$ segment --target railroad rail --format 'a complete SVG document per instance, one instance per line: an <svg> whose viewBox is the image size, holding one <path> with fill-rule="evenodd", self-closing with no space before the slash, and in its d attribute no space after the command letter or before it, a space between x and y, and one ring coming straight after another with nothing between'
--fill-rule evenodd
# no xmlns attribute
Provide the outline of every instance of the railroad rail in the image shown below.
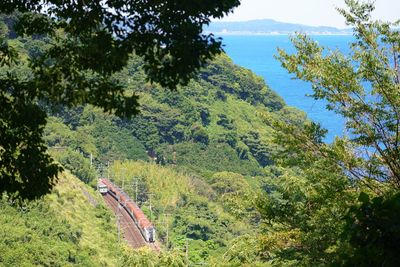
<svg viewBox="0 0 400 267"><path fill-rule="evenodd" d="M126 240L131 247L135 249L147 246L156 251L160 251L160 246L155 240L155 230L153 226L135 202L129 198L129 196L113 183L106 179L99 179L99 190L102 194L106 204L113 211L117 218L118 230L118 235ZM104 190L106 186L107 190Z"/></svg>

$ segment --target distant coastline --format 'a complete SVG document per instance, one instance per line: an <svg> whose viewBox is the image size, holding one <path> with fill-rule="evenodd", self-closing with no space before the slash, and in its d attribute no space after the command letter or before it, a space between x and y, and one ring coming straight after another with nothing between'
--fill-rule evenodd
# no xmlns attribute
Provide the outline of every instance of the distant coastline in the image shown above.
<svg viewBox="0 0 400 267"><path fill-rule="evenodd" d="M205 34L209 34L211 33L215 35L219 35L222 36L227 35L232 36L230 35L239 36L246 36L250 35L253 36L265 36L286 35L291 35L297 33L295 31L291 32L256 32L236 31L220 31L218 32L204 31ZM296 31L301 33L304 33L308 35L320 35L324 36L324 35L328 36L332 35L333 36L345 36L352 35L352 33L350 32L312 32Z"/></svg>
<svg viewBox="0 0 400 267"><path fill-rule="evenodd" d="M298 24L281 22L270 19L264 19L262 20L257 20L234 22L212 22L208 27L204 28L204 33L207 34L212 33L218 35L289 35L293 34L297 32L304 33L310 35L352 35L352 29L347 28L341 29L333 27L325 26L313 26Z"/></svg>

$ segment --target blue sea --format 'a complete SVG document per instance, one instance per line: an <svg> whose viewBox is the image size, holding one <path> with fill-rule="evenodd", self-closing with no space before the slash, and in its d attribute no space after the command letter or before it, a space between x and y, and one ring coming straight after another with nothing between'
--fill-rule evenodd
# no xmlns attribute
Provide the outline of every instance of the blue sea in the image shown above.
<svg viewBox="0 0 400 267"><path fill-rule="evenodd" d="M264 78L267 84L283 98L288 105L296 107L306 112L311 120L321 123L322 126L328 130L325 142L332 142L335 136L342 136L344 128L344 119L333 112L326 109L326 102L305 96L312 93L311 84L302 81L293 79L293 75L289 74L274 57L277 53L277 46L289 52L294 52L289 36L283 35L248 35L244 36L234 35L221 36L225 45L224 50L233 60L237 64L253 71ZM310 37L319 42L319 44L334 50L338 49L345 54L349 54L349 43L353 40L354 36L323 35Z"/></svg>

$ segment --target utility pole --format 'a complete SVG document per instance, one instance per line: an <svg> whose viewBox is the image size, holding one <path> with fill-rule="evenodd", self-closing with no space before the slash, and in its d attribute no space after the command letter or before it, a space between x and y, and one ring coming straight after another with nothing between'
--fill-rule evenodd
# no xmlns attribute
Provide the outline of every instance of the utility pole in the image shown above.
<svg viewBox="0 0 400 267"><path fill-rule="evenodd" d="M189 266L189 262L188 251L189 247L188 243L188 239L186 237L185 252L186 265Z"/></svg>
<svg viewBox="0 0 400 267"><path fill-rule="evenodd" d="M167 229L166 230L166 240L167 252L169 249L169 224L167 220L166 225Z"/></svg>
<svg viewBox="0 0 400 267"><path fill-rule="evenodd" d="M120 234L121 228L120 224L121 210L121 206L119 202L118 205L117 220L118 239L118 243L120 243Z"/></svg>
<svg viewBox="0 0 400 267"><path fill-rule="evenodd" d="M134 198L135 203L139 206L138 201L138 177L133 177L132 180L132 191L135 197Z"/></svg>
<svg viewBox="0 0 400 267"><path fill-rule="evenodd" d="M166 226L166 246L168 252L169 249L169 223L167 217L168 217L172 214L164 214L164 222Z"/></svg>
<svg viewBox="0 0 400 267"><path fill-rule="evenodd" d="M131 190L130 188L131 191L129 192L132 192L132 196L135 192L135 177L132 177Z"/></svg>
<svg viewBox="0 0 400 267"><path fill-rule="evenodd" d="M126 168L123 168L122 173L122 190L124 191L125 178L126 174Z"/></svg>
<svg viewBox="0 0 400 267"><path fill-rule="evenodd" d="M93 156L91 152L90 154L90 168L92 168L93 162Z"/></svg>
<svg viewBox="0 0 400 267"><path fill-rule="evenodd" d="M151 202L152 196L155 194L153 193L147 193L148 198L149 202L150 217L150 221L152 221L152 200Z"/></svg>
<svg viewBox="0 0 400 267"><path fill-rule="evenodd" d="M109 166L109 161L107 161L107 179L109 180L110 175Z"/></svg>
<svg viewBox="0 0 400 267"><path fill-rule="evenodd" d="M149 194L149 203L150 217L150 221L152 221L152 211L151 198L152 194Z"/></svg>
<svg viewBox="0 0 400 267"><path fill-rule="evenodd" d="M118 238L118 243L120 243L120 219L118 214L117 217L117 224Z"/></svg>
<svg viewBox="0 0 400 267"><path fill-rule="evenodd" d="M137 205L138 203L138 177L136 177L135 193L135 201Z"/></svg>

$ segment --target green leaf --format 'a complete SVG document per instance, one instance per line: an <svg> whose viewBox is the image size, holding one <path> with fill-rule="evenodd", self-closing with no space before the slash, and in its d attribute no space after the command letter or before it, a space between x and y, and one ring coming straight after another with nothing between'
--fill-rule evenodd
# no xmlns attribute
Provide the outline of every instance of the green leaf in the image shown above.
<svg viewBox="0 0 400 267"><path fill-rule="evenodd" d="M359 201L365 204L366 203L368 203L370 199L369 195L364 192L361 192L358 198Z"/></svg>

